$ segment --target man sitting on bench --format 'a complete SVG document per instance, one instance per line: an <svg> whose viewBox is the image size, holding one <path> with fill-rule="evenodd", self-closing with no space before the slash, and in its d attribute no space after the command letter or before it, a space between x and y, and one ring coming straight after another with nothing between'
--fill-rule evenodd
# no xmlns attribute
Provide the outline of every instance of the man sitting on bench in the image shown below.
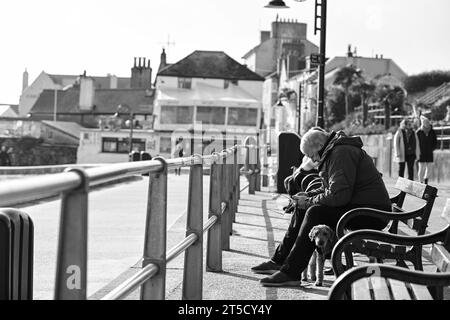
<svg viewBox="0 0 450 320"><path fill-rule="evenodd" d="M252 272L272 275L261 280L261 284L265 286L299 286L301 282L301 273L306 268L316 246L309 238L310 231L314 226L324 224L335 230L338 220L349 210L360 207L367 207L387 211L391 210L391 202L383 181L370 156L362 149L363 143L359 137L349 137L343 131L329 133L310 129L302 138L300 148L303 154L318 163L319 173L322 179L322 187L308 192L297 194L297 208L282 242L277 248L270 261L261 264L252 268ZM373 229L382 230L388 222L369 217L362 217L350 223L351 229Z"/></svg>

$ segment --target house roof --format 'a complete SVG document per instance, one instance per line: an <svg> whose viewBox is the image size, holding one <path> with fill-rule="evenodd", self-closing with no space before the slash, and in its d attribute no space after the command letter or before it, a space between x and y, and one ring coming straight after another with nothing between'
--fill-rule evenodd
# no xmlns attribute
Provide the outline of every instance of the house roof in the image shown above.
<svg viewBox="0 0 450 320"><path fill-rule="evenodd" d="M66 134L76 139L79 139L80 134L82 127L78 124L74 122L53 121L49 121L43 120L42 123L50 127Z"/></svg>
<svg viewBox="0 0 450 320"><path fill-rule="evenodd" d="M222 51L195 51L178 62L165 68L158 73L158 76L172 76L181 77L204 78L214 78L234 80L243 80L264 81L264 78L263 78L243 65L239 63Z"/></svg>
<svg viewBox="0 0 450 320"><path fill-rule="evenodd" d="M75 83L80 76L74 75L65 75L47 74L52 80L56 84L58 84L62 86L67 84L68 82ZM89 76L94 79L96 89L110 89L110 77L106 76L105 77L99 76ZM130 78L124 77L117 77L117 89L126 89L130 88L130 84L131 82Z"/></svg>
<svg viewBox="0 0 450 320"><path fill-rule="evenodd" d="M17 105L1 104L0 105L0 117L13 117L11 116L17 117L18 115L18 107Z"/></svg>
<svg viewBox="0 0 450 320"><path fill-rule="evenodd" d="M97 114L111 114L115 113L119 104L127 104L132 108L133 113L142 114L152 114L153 110L154 90L136 89L102 89L100 90L95 90L94 101L95 108L93 112ZM67 90L57 90L57 113L73 113L77 114L81 112L79 108L79 87L74 87ZM54 113L54 108L55 90L44 90L40 95L30 112L31 114L46 113Z"/></svg>

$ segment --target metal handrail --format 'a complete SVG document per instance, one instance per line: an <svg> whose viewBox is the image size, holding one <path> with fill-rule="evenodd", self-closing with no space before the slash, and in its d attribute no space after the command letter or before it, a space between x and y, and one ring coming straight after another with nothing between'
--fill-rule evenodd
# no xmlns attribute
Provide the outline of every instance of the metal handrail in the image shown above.
<svg viewBox="0 0 450 320"><path fill-rule="evenodd" d="M34 201L43 199L65 192L79 188L83 182L83 178L77 173L73 171L60 173L43 175L38 177L33 177L0 182L0 206L9 206L29 201ZM93 168L84 170L90 187L145 173L157 172L163 170L163 164L157 160L112 164L103 167ZM187 157L167 160L167 168L186 167L197 164L210 163L216 159L216 156L208 155L210 156L203 156L201 160L197 157ZM224 151L217 154L219 158L223 158L230 156ZM235 146L230 149L233 150L240 146Z"/></svg>
<svg viewBox="0 0 450 320"><path fill-rule="evenodd" d="M126 280L112 291L108 294L104 296L101 300L119 300L125 298L153 276L157 274L158 268L155 264L150 264ZM196 234L190 234L176 245L167 253L166 262L168 263L187 250L190 246L194 244L198 239ZM203 227L203 234L205 233L218 222L217 216L213 216L207 221ZM223 202L221 213L223 215L226 209L226 204Z"/></svg>
<svg viewBox="0 0 450 320"><path fill-rule="evenodd" d="M249 183L249 193L253 194L259 187L260 168L258 140L256 145L246 138L244 146L238 145L235 138L235 146L209 156L194 155L189 157L166 160L160 157L147 161L112 164L100 167L84 169L79 167L71 168L62 173L48 174L37 177L0 182L0 207L31 201L44 199L61 194L61 211L55 292L55 299L86 299L87 283L87 240L88 200L90 187L140 174L150 174L146 227L142 269L110 292L103 299L122 299L141 286L141 299L164 299L166 264L185 252L184 282L183 298L192 299L201 298L201 258L203 235L208 231L208 240L207 271L220 271L222 267L222 250L229 249L229 240L240 197L240 168L238 161L240 147L247 150L245 166ZM190 233L166 254L167 173L169 168L187 167L191 167L190 179L187 229ZM202 169L204 165L211 165L210 201L209 220L202 226L203 215ZM81 286L74 289L69 283L70 270L78 270ZM228 161L229 157L234 157L234 161Z"/></svg>

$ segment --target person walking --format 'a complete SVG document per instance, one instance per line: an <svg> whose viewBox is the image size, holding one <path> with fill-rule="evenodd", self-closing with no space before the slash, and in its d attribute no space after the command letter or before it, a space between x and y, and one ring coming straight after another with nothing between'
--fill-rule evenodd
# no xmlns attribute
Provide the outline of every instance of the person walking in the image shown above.
<svg viewBox="0 0 450 320"><path fill-rule="evenodd" d="M3 145L0 150L0 166L10 166L11 164L11 160L9 155L6 149L6 146Z"/></svg>
<svg viewBox="0 0 450 320"><path fill-rule="evenodd" d="M404 119L400 124L399 128L396 133L394 137L394 161L399 163L398 177L404 177L405 166L407 167L409 180L414 180L414 165L417 158L418 160L420 152L418 140L416 132L411 128L411 124L408 119Z"/></svg>
<svg viewBox="0 0 450 320"><path fill-rule="evenodd" d="M423 183L428 184L428 179L430 166L434 161L433 152L437 147L438 142L437 139L436 134L428 118L421 116L421 125L417 132L418 141L420 153L418 161L418 177L420 182Z"/></svg>
<svg viewBox="0 0 450 320"><path fill-rule="evenodd" d="M298 286L301 282L301 273L306 268L315 249L315 244L309 237L309 233L314 226L324 224L335 230L339 219L349 210L360 207L367 207L382 210L391 210L391 203L385 185L372 159L362 148L363 144L361 138L347 136L343 131L330 133L310 130L302 138L300 148L303 154L314 162L318 162L319 175L322 179L322 186L317 189L296 195L297 207L284 237L270 260L256 266L251 269L255 273L272 275L260 280L262 285L275 287L284 286ZM348 224L353 229L383 229L389 223L377 218L364 216L356 218Z"/></svg>

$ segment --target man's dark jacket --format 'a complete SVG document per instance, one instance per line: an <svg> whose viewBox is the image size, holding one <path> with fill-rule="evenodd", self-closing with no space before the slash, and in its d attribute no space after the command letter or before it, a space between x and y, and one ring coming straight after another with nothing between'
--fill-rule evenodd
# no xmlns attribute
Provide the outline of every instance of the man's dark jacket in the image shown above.
<svg viewBox="0 0 450 320"><path fill-rule="evenodd" d="M324 147L319 153L321 157L319 164L319 169L323 184L321 188L308 193L307 207L317 204L333 207L341 207L349 205L360 205L363 207L390 208L391 204L390 199L381 175L376 168L371 157L362 149L363 144L360 137L349 137L342 131L337 133L333 132Z"/></svg>

